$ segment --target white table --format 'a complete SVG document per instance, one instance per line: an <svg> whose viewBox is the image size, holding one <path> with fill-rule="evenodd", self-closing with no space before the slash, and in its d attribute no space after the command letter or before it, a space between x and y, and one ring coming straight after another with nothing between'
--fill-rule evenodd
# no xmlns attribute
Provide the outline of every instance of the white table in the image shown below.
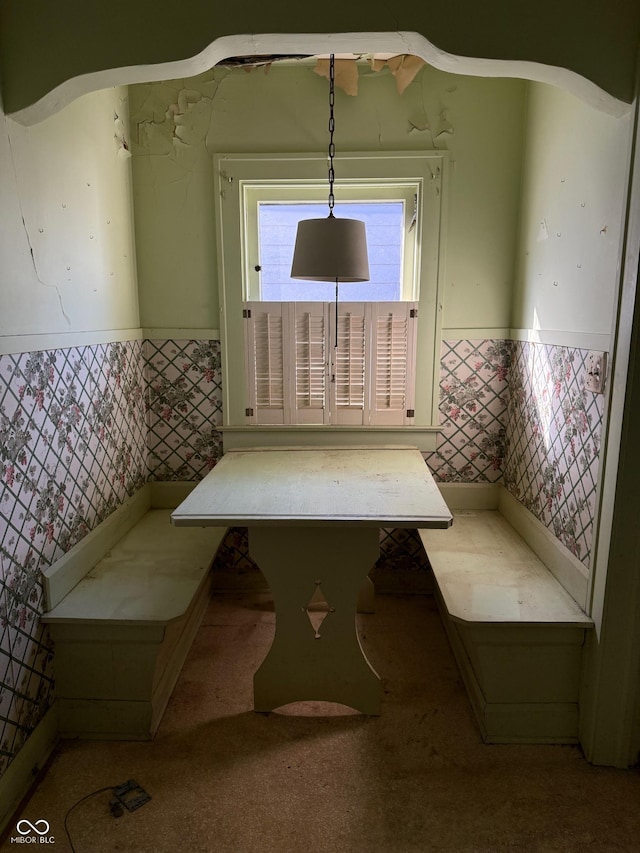
<svg viewBox="0 0 640 853"><path fill-rule="evenodd" d="M339 702L371 715L380 714L380 681L360 647L355 616L359 592L379 554L379 527L447 528L453 519L418 449L407 447L326 449L292 448L229 451L171 516L174 525L209 526L245 526L249 528L249 553L265 575L273 594L276 614L276 632L270 651L254 677L254 708L266 712L293 701L312 700ZM328 614L317 630L312 624L308 607L313 598L322 597L328 603Z"/></svg>

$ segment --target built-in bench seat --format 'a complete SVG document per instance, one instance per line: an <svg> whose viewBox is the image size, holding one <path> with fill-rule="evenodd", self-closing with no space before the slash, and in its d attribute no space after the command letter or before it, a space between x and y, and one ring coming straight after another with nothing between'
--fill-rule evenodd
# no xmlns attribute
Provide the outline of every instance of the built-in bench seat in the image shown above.
<svg viewBox="0 0 640 853"><path fill-rule="evenodd" d="M175 528L170 521L171 508L150 508L148 495L139 495L108 519L46 572L45 586L50 608L44 615L55 644L55 673L60 735L97 738L148 739L153 736L206 607L210 589L210 566L227 528Z"/></svg>
<svg viewBox="0 0 640 853"><path fill-rule="evenodd" d="M454 523L449 530L422 530L420 535L433 571L438 602L448 635L484 738L488 742L576 742L578 738L578 703L582 653L586 633L593 625L591 620L499 511L481 510L454 510Z"/></svg>

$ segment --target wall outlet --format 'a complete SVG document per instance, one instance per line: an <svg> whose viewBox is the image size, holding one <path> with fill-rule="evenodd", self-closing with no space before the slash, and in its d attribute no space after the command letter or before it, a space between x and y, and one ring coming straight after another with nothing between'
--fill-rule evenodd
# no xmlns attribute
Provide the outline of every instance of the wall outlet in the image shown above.
<svg viewBox="0 0 640 853"><path fill-rule="evenodd" d="M585 360L586 376L586 381L585 385L586 389L599 394L604 393L606 373L607 352L589 351Z"/></svg>

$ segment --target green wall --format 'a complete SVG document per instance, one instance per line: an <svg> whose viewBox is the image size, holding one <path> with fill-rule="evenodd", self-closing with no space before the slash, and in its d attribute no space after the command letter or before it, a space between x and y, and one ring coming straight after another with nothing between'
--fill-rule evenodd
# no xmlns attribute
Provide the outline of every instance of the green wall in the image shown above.
<svg viewBox="0 0 640 853"><path fill-rule="evenodd" d="M623 229L631 143L632 117L615 118L596 111L566 92L543 84L529 84L520 229L512 325L517 328L549 330L607 335L611 334L619 275L619 260Z"/></svg>
<svg viewBox="0 0 640 853"><path fill-rule="evenodd" d="M0 266L3 272L0 293L0 351L18 351L79 343L78 334L100 330L129 329L139 327L131 183L131 161L127 147L128 106L126 89L118 88L87 94L37 126L26 128L3 116L0 138ZM49 335L49 340L27 338L33 335Z"/></svg>
<svg viewBox="0 0 640 853"><path fill-rule="evenodd" d="M218 68L196 79L130 86L134 187L141 325L148 328L218 328L218 310L212 163L213 152L315 152L327 149L327 82L309 66L277 66L268 72ZM376 73L365 66L360 71L358 94L352 98L339 89L336 94L336 151L448 149L451 165L448 184L444 327L476 329L509 327L517 229L524 114L525 84L517 80L476 78L450 75L426 66L401 96L388 69Z"/></svg>

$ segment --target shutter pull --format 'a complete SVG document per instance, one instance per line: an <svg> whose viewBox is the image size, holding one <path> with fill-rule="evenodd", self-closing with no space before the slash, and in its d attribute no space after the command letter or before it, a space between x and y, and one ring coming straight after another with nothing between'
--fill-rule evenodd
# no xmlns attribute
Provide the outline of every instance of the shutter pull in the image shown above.
<svg viewBox="0 0 640 853"><path fill-rule="evenodd" d="M415 417L415 410L413 409L407 409L406 412L406 416L409 418L411 418Z"/></svg>

